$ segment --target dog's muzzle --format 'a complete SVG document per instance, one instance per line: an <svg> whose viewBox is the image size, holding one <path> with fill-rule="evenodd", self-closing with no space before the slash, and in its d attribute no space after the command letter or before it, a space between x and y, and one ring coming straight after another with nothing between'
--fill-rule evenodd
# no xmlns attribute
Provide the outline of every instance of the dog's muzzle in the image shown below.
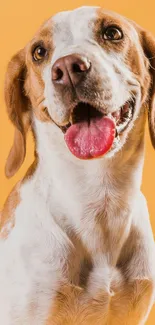
<svg viewBox="0 0 155 325"><path fill-rule="evenodd" d="M112 147L115 139L127 126L133 114L133 103L131 99L111 114L104 114L102 107L97 107L93 102L88 99L88 93L86 97L84 87L86 78L91 79L92 64L87 57L76 54L65 56L57 60L52 67L52 82L58 93L61 97L64 104L66 101L62 95L63 91L66 93L75 95L75 99L70 106L69 110L70 118L67 125L59 126L65 134L65 140L68 147L72 154L81 159L91 159L101 157L109 151ZM78 91L79 87L83 89L84 99L82 102L78 96ZM93 88L89 90L93 93Z"/></svg>

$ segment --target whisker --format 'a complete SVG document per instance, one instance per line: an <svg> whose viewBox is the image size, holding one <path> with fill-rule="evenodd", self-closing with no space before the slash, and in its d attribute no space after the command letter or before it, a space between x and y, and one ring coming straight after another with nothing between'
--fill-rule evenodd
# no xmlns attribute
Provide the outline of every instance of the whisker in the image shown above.
<svg viewBox="0 0 155 325"><path fill-rule="evenodd" d="M135 95L131 89L130 91L131 96L132 94L132 98L129 100L134 102L136 97L136 93Z"/></svg>
<svg viewBox="0 0 155 325"><path fill-rule="evenodd" d="M20 81L24 82L25 80L26 79L18 78L16 79L19 81Z"/></svg>
<svg viewBox="0 0 155 325"><path fill-rule="evenodd" d="M155 66L154 68L150 62L149 61L149 66L154 70L155 70Z"/></svg>
<svg viewBox="0 0 155 325"><path fill-rule="evenodd" d="M37 101L37 105L40 105L45 99L45 97L41 97L41 100L40 97L38 97Z"/></svg>
<svg viewBox="0 0 155 325"><path fill-rule="evenodd" d="M150 60L155 59L155 56L151 57L147 58Z"/></svg>

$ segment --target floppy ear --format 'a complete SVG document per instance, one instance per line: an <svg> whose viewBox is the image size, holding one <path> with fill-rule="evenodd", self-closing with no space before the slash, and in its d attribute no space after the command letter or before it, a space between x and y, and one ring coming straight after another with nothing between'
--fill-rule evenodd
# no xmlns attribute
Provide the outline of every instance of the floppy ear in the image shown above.
<svg viewBox="0 0 155 325"><path fill-rule="evenodd" d="M5 168L5 173L8 178L13 176L18 170L22 164L24 160L26 152L26 134L28 130L30 124L29 103L28 99L24 93L24 83L26 72L25 59L25 55L24 50L21 50L13 57L8 66L5 83L5 100L9 117L15 127L14 141L12 147L8 156Z"/></svg>
<svg viewBox="0 0 155 325"><path fill-rule="evenodd" d="M155 149L155 37L150 33L146 31L142 31L141 33L142 37L143 48L146 55L150 62L150 72L152 79L151 87L150 92L149 106L148 119L150 135L152 144Z"/></svg>

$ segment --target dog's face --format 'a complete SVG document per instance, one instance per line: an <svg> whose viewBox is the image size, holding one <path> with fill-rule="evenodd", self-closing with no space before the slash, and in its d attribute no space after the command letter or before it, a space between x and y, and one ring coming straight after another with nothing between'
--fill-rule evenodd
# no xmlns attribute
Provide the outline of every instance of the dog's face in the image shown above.
<svg viewBox="0 0 155 325"><path fill-rule="evenodd" d="M51 131L57 132L57 138L64 136L64 145L77 157L81 159L89 159L111 155L121 149L131 131L142 112L142 105L147 101L151 102L149 121L152 141L154 144L154 116L153 101L154 97L153 82L153 73L155 49L155 41L152 36L130 21L116 14L92 7L83 7L72 11L59 13L44 24L30 43L13 58L9 65L6 80L6 101L10 117L16 127L15 144L10 153L6 171L8 176L14 174L23 161L25 153L25 135L33 115L45 125L50 123ZM20 143L20 154L17 149L17 142Z"/></svg>

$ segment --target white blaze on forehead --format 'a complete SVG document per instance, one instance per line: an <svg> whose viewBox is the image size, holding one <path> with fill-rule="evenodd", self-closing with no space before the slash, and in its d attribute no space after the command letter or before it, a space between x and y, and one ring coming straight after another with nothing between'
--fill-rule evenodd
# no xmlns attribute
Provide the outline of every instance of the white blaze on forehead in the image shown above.
<svg viewBox="0 0 155 325"><path fill-rule="evenodd" d="M62 122L64 114L65 109L63 103L59 101L51 80L51 69L56 60L66 55L74 53L85 54L86 50L91 45L87 43L93 42L93 29L90 25L91 21L95 21L97 18L97 13L98 7L83 7L70 11L60 12L51 18L52 26L52 42L54 49L51 61L45 68L43 74L43 78L45 85L45 92L44 90L45 101L44 103L53 119L58 122L57 117Z"/></svg>
<svg viewBox="0 0 155 325"><path fill-rule="evenodd" d="M94 21L97 17L97 13L98 7L83 7L70 11L61 12L55 15L52 19L52 23L53 28L52 33L52 39L53 45L56 51L53 55L53 61L59 57L69 54L75 51L74 49L81 45L85 41L90 41L93 37L93 32L90 23ZM70 46L70 50L69 48L70 53L68 53L68 49Z"/></svg>

